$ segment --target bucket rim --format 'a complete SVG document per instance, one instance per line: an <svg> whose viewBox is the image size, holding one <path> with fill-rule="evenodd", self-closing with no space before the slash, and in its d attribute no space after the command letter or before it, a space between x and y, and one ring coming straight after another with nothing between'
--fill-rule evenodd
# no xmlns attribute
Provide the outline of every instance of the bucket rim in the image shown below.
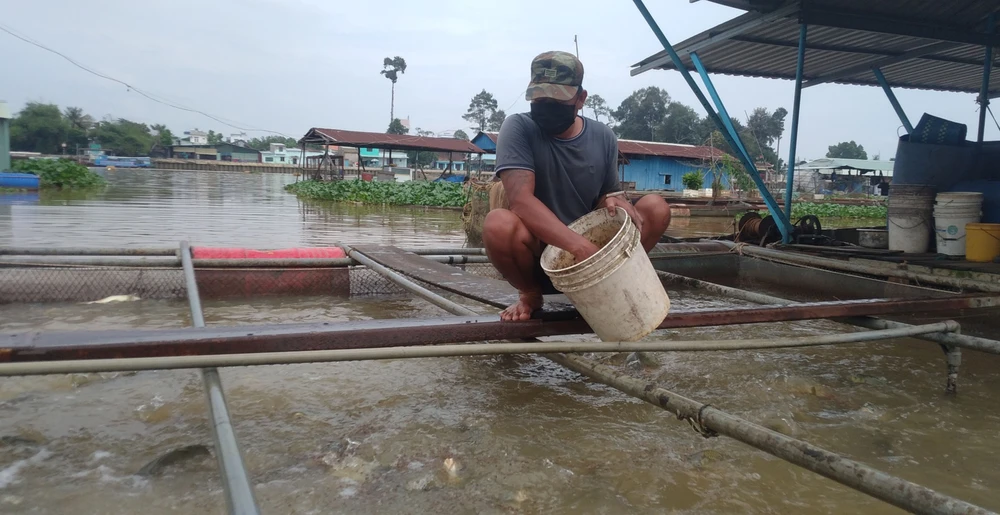
<svg viewBox="0 0 1000 515"><path fill-rule="evenodd" d="M627 212L622 207L616 207L616 214L622 214L624 217L624 221L619 229L613 237L596 253L582 261L563 268L551 269L546 267L542 259L540 259L540 265L544 272L560 273L587 268L591 263L595 262L601 251L613 242L621 238L631 221ZM567 225L569 227L602 210L606 212L606 208L599 208L588 213ZM542 256L551 249L565 250L554 246L550 246L543 251Z"/></svg>
<svg viewBox="0 0 1000 515"><path fill-rule="evenodd" d="M991 229L996 230L1000 230L1000 223L976 222L971 222L966 224L966 228L970 228L981 230L986 230Z"/></svg>

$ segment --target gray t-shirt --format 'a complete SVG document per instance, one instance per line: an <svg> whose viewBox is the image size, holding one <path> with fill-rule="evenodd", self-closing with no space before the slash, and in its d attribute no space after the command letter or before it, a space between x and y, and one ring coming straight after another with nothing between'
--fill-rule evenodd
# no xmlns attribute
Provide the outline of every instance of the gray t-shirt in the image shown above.
<svg viewBox="0 0 1000 515"><path fill-rule="evenodd" d="M571 139L564 140L544 135L528 113L519 113L508 117L504 122L497 139L496 176L501 176L504 170L523 169L535 172L535 196L552 211L563 223L567 225L595 209L597 200L604 194L619 190L617 138L609 127L601 123L584 117L584 126L580 134Z"/></svg>

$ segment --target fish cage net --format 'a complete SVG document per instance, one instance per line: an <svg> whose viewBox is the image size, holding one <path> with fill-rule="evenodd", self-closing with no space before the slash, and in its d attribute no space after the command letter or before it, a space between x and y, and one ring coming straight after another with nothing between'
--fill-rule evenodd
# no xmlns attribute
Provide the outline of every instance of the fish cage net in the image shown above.
<svg viewBox="0 0 1000 515"><path fill-rule="evenodd" d="M133 295L141 299L172 299L186 297L185 277L180 267L26 266L0 268L0 304L20 303L75 302L94 301L117 295ZM196 268L195 274L200 296L205 299L240 298L281 295L331 295L344 297L401 294L404 290L375 271L362 266L330 268ZM498 273L490 264L466 264L455 267L470 273L493 278L500 278Z"/></svg>

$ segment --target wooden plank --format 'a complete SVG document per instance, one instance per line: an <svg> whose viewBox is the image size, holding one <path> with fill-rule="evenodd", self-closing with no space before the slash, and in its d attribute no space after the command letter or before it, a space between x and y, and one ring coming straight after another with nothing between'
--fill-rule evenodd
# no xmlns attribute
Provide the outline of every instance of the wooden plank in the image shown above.
<svg viewBox="0 0 1000 515"><path fill-rule="evenodd" d="M354 246L353 249L384 266L409 277L474 300L501 308L504 308L518 301L518 292L505 281L480 276L463 271L453 266L429 260L423 257L392 246ZM563 295L551 295L545 297L545 304L539 318L547 319L577 317L577 312Z"/></svg>

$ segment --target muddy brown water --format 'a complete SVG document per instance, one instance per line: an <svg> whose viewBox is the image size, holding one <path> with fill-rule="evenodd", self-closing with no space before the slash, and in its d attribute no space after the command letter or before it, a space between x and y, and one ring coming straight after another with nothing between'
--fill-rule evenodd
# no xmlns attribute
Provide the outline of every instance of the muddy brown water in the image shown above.
<svg viewBox="0 0 1000 515"><path fill-rule="evenodd" d="M582 378L541 358L518 356L300 365L226 369L221 372L234 422L263 513L895 513L897 509L726 438L704 439L672 415ZM996 396L1000 389L997 358L966 351L956 397L944 396L945 360L937 346L909 339L881 343L789 350L655 354L652 363L633 371L670 389L856 459L884 471L995 510L1000 510ZM136 475L143 466L171 449L211 443L204 392L196 371L155 372L0 378L0 513L223 513L225 504L214 458L196 452L151 476ZM424 209L379 209L300 202L279 189L291 176L119 171L105 194L88 198L49 198L0 207L0 245L168 246L185 237L201 245L294 246L357 242L420 246L460 246L463 241L458 213ZM275 323L439 316L444 312L416 298L397 295L374 297L288 297L205 302L207 324ZM115 304L0 305L0 328L6 331L188 326L190 321L185 301L146 300ZM659 331L649 338L719 339L799 336L844 330L831 322L807 322ZM675 309L735 307L748 304L695 291L670 290ZM693 218L686 229L674 225L675 236L710 230ZM619 366L625 356L600 356Z"/></svg>

